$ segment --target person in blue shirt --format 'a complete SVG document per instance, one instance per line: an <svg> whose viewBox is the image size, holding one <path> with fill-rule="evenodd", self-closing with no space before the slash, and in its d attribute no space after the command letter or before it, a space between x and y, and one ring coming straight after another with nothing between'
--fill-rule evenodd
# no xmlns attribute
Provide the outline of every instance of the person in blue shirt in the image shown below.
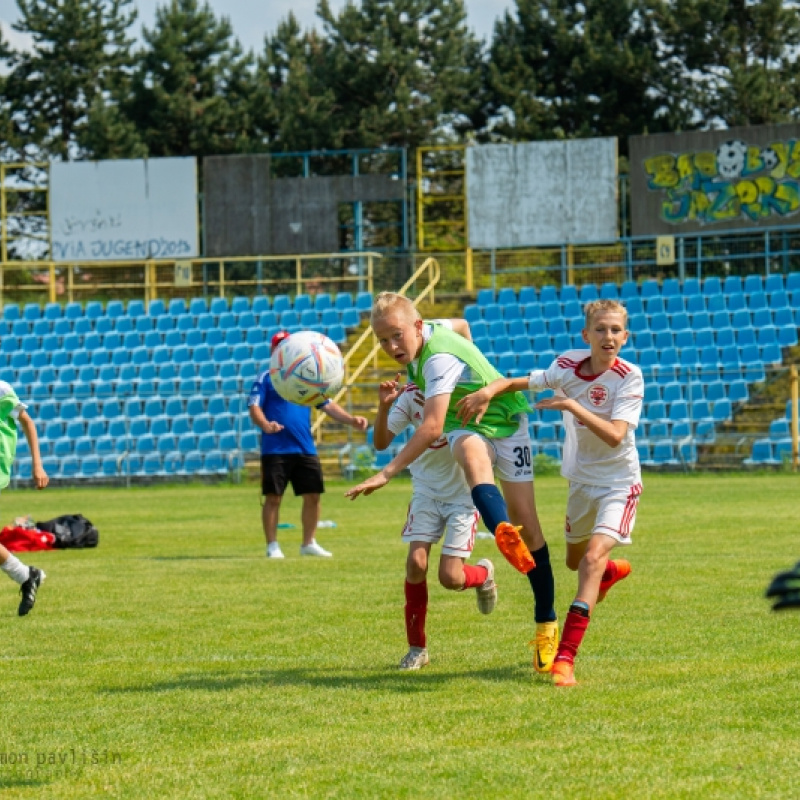
<svg viewBox="0 0 800 800"><path fill-rule="evenodd" d="M295 495L303 498L301 516L304 539L299 554L310 556L331 557L331 553L320 546L315 537L320 511L320 498L324 490L322 470L311 430L311 409L285 400L273 388L268 369L259 375L252 387L248 401L250 418L261 431L262 522L267 544L267 558L284 558L277 537L280 505L287 485L291 484ZM330 399L316 407L336 421L348 425L359 431L365 431L369 424L365 417L351 415ZM270 344L272 351L291 334L282 331L274 335Z"/></svg>

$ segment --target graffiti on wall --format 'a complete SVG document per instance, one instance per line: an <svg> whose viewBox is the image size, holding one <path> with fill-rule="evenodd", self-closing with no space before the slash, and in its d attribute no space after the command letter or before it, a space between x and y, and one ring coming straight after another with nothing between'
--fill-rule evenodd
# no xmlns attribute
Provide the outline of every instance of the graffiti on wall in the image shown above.
<svg viewBox="0 0 800 800"><path fill-rule="evenodd" d="M649 190L664 193L660 215L662 220L675 225L687 222L710 224L747 220L757 221L772 217L777 222L800 211L800 140L778 141L765 147L753 146L740 139L731 139L720 144L716 151L705 151L659 154L643 160Z"/></svg>

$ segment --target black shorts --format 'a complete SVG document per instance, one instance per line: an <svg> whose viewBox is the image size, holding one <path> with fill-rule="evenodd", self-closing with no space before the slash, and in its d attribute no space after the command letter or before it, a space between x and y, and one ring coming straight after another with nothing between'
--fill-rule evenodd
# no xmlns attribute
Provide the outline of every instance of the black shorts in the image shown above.
<svg viewBox="0 0 800 800"><path fill-rule="evenodd" d="M308 494L320 494L324 492L323 476L318 456L314 455L286 454L288 455L261 455L261 465L262 495L283 495L286 489L287 484L291 484L296 496Z"/></svg>

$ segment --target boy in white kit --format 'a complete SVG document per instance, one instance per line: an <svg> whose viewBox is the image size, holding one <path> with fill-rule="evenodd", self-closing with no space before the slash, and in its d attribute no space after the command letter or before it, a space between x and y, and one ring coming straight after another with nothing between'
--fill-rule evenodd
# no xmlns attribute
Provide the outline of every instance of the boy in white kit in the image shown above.
<svg viewBox="0 0 800 800"><path fill-rule="evenodd" d="M472 552L477 529L478 514L473 504L470 490L462 471L451 455L446 437L442 436L410 465L413 492L402 537L409 547L406 565L405 596L405 622L409 650L400 663L400 669L419 669L429 663L425 625L428 602L427 571L431 546L444 537L438 572L439 581L445 588L458 591L476 587L478 609L485 614L491 613L496 605L497 595L492 561L483 559L473 566L464 563ZM374 441L377 449L382 450L389 446L395 437L411 425L416 429L423 420L424 395L413 383L399 384L400 372L395 379L381 383L379 389L379 409L374 425Z"/></svg>
<svg viewBox="0 0 800 800"><path fill-rule="evenodd" d="M628 338L626 309L615 300L598 300L585 305L586 324L582 334L590 350L571 350L558 357L546 370L536 370L526 378L499 380L461 401L461 413L466 419L481 412L495 394L527 388L535 392L554 388L556 395L538 402L535 407L562 410L566 432L561 472L570 482L565 531L567 545L566 564L579 573L578 591L567 616L552 671L555 686L575 686L574 661L596 603L602 600L612 585L630 574L631 566L625 559L608 560L614 546L630 544L642 487L640 467L633 434L641 415L644 387L641 369L617 356Z"/></svg>

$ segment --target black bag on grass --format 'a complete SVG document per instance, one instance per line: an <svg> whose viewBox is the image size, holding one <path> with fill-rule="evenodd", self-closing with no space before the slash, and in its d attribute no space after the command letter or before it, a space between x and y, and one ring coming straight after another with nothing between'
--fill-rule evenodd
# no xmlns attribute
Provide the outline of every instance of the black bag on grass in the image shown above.
<svg viewBox="0 0 800 800"><path fill-rule="evenodd" d="M54 548L59 549L97 547L99 538L99 533L96 527L85 516L78 514L60 516L45 522L36 522L36 527L41 530L52 533L55 537Z"/></svg>

